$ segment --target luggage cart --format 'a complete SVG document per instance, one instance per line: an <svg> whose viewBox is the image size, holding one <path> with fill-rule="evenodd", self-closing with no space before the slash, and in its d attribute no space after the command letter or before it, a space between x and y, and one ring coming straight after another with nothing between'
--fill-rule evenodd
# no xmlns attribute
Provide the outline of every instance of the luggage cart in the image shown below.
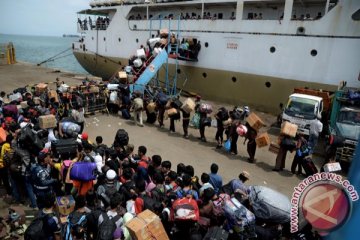
<svg viewBox="0 0 360 240"><path fill-rule="evenodd" d="M83 99L84 103L85 115L93 114L98 112L102 112L102 113L106 112L108 115L109 113L107 106L107 103L108 99L106 93L107 92L102 91L98 93L88 92L83 92Z"/></svg>

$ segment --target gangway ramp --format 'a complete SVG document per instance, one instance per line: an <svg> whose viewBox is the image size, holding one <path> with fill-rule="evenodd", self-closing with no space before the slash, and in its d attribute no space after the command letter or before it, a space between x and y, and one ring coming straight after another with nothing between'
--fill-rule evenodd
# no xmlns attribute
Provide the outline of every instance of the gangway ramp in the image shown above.
<svg viewBox="0 0 360 240"><path fill-rule="evenodd" d="M133 92L137 91L143 93L147 84L153 79L163 64L167 62L168 60L168 53L167 53L164 48L163 50L159 52L157 56L155 57L151 63L149 63L145 70L142 73L136 81L135 83L130 85L130 91Z"/></svg>

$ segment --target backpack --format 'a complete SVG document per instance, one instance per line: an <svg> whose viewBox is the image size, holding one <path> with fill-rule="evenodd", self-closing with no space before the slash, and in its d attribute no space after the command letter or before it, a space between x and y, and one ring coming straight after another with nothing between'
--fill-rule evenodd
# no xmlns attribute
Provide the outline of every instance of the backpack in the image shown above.
<svg viewBox="0 0 360 240"><path fill-rule="evenodd" d="M199 210L197 202L194 199L185 197L185 198L175 200L172 205L172 212L171 217L173 221L198 221L199 219Z"/></svg>
<svg viewBox="0 0 360 240"><path fill-rule="evenodd" d="M92 234L92 239L96 239L99 225L98 227L98 221L99 217L102 213L103 212L99 209L96 209L92 211L86 216L87 222L86 220L87 226L87 236L91 236Z"/></svg>
<svg viewBox="0 0 360 240"><path fill-rule="evenodd" d="M223 121L230 119L229 118L229 114L227 110L223 107L219 109L218 116L222 122Z"/></svg>
<svg viewBox="0 0 360 240"><path fill-rule="evenodd" d="M156 97L156 101L159 105L164 106L167 104L168 100L169 99L167 95L161 92L159 92Z"/></svg>
<svg viewBox="0 0 360 240"><path fill-rule="evenodd" d="M156 203L156 200L155 200L146 194L142 195L140 195L139 198L141 198L143 201L143 211L146 210L154 211Z"/></svg>
<svg viewBox="0 0 360 240"><path fill-rule="evenodd" d="M51 217L51 215L45 214L36 218L31 222L29 226L25 231L24 236L24 240L39 240L48 239L49 235L49 234L47 231L46 222L49 217Z"/></svg>
<svg viewBox="0 0 360 240"><path fill-rule="evenodd" d="M150 193L151 193L151 197L157 201L158 202L163 202L165 199L166 195L166 191L165 186L163 186L163 190L162 190L157 187L153 188Z"/></svg>
<svg viewBox="0 0 360 240"><path fill-rule="evenodd" d="M115 142L118 142L121 146L125 146L128 145L129 139L128 133L123 129L119 129L116 134L115 138Z"/></svg>
<svg viewBox="0 0 360 240"><path fill-rule="evenodd" d="M76 236L77 240L79 238L83 238L84 235L86 231L86 225L87 219L85 213L73 212L67 217L67 221L63 232L63 239L66 240L72 240L72 236Z"/></svg>
<svg viewBox="0 0 360 240"><path fill-rule="evenodd" d="M113 235L116 229L117 228L116 223L121 217L120 215L116 215L116 216L110 219L108 215L105 213L100 214L103 216L103 222L100 224L97 236L97 240L111 240L113 239Z"/></svg>
<svg viewBox="0 0 360 240"><path fill-rule="evenodd" d="M110 205L110 199L113 198L113 197L118 191L115 184L110 184L112 185L106 184L104 185L103 185L105 189L105 199L102 200L105 200L107 205Z"/></svg>

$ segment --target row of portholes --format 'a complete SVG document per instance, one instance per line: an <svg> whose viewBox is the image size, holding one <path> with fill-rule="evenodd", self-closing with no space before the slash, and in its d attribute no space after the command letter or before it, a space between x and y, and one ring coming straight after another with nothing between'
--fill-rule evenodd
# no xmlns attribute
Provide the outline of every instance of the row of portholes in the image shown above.
<svg viewBox="0 0 360 240"><path fill-rule="evenodd" d="M265 84L266 87L269 88L271 87L271 84L268 80ZM233 83L234 81L234 83L237 82L237 78L233 76L231 79ZM207 78L207 73L205 72L203 73L202 74L203 78ZM178 69L177 72L180 73L180 69Z"/></svg>
<svg viewBox="0 0 360 240"><path fill-rule="evenodd" d="M208 42L204 42L206 43L204 44L206 48L209 46ZM139 39L138 38L135 40L137 44L138 42L139 44ZM121 38L118 38L118 41L121 42ZM103 40L106 41L106 39L104 36ZM92 40L94 40L94 37L92 37Z"/></svg>
<svg viewBox="0 0 360 240"><path fill-rule="evenodd" d="M315 57L316 55L317 57L317 50L316 49L312 49L310 52L310 55ZM270 49L270 53L274 53L276 50L277 49L273 46L271 47L270 47L269 51Z"/></svg>

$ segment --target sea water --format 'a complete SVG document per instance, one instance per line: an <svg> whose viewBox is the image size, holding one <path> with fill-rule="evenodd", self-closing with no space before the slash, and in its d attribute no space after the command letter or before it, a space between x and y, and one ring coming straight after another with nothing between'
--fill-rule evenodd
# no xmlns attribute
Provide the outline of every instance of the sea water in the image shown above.
<svg viewBox="0 0 360 240"><path fill-rule="evenodd" d="M42 36L14 35L0 34L0 44L11 42L14 44L16 53L16 60L26 62L36 65L62 52L62 54L58 55L54 61L48 61L40 65L46 67L58 69L58 70L76 73L88 74L81 66L77 61L72 52L72 42L78 41L78 38L68 37Z"/></svg>

